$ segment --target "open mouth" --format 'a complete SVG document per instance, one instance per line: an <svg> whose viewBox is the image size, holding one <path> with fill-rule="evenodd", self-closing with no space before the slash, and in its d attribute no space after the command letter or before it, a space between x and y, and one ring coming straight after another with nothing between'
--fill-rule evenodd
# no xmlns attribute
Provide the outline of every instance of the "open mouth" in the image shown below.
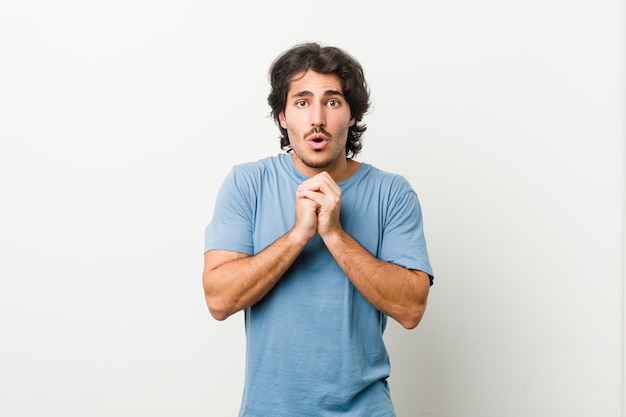
<svg viewBox="0 0 626 417"><path fill-rule="evenodd" d="M308 140L314 142L318 143L326 141L329 138L324 133L318 132L311 135Z"/></svg>
<svg viewBox="0 0 626 417"><path fill-rule="evenodd" d="M328 140L325 136L320 134L316 134L309 138L308 141L310 145L313 149L320 150L324 148L325 148L326 144L327 144Z"/></svg>

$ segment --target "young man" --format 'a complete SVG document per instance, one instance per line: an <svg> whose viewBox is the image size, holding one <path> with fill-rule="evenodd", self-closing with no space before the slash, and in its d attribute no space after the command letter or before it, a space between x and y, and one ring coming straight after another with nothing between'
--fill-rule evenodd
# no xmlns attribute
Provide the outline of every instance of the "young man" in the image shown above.
<svg viewBox="0 0 626 417"><path fill-rule="evenodd" d="M281 146L287 153L234 167L220 189L212 220L206 229L203 282L208 309L218 321L244 309L247 344L246 381L239 417L263 417L346 416L386 417L395 416L388 387L389 360L382 338L388 315L408 329L416 327L423 316L433 275L427 253L418 198L405 179L351 159L361 150L360 138L366 127L360 123L369 106L369 93L360 64L341 49L311 43L296 46L279 56L270 69L272 91L267 99L281 134Z"/></svg>

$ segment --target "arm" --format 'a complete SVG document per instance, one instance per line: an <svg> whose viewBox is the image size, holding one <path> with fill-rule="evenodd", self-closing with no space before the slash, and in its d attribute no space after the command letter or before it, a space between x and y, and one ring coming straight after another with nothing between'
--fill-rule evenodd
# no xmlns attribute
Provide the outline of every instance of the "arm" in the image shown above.
<svg viewBox="0 0 626 417"><path fill-rule="evenodd" d="M241 253L222 250L210 250L205 253L204 261L203 284L207 305L213 317L219 320L223 320L235 313L255 303L268 293L293 262L306 244L296 238L293 233L289 232L257 255L253 256Z"/></svg>
<svg viewBox="0 0 626 417"><path fill-rule="evenodd" d="M377 309L393 318L406 328L413 328L418 325L424 313L430 286L430 280L427 274L421 271L410 270L376 258L371 254L351 236L343 230L339 220L341 197L341 190L328 174L322 173L304 182L297 191L297 198L313 200L317 204L318 232L329 250L339 265L360 293Z"/></svg>
<svg viewBox="0 0 626 417"><path fill-rule="evenodd" d="M347 233L341 229L322 237L324 242L341 268L361 294L380 311L395 319L404 327L408 329L415 328L420 322L425 310L430 286L430 280L427 274L421 271L408 269L376 258L372 255Z"/></svg>
<svg viewBox="0 0 626 417"><path fill-rule="evenodd" d="M304 248L309 240L315 235L317 226L314 203L303 199L297 199L295 204L296 220L292 229L256 255L251 256L243 253L221 250L210 250L205 253L203 277L203 284L207 305L213 317L219 320L223 320L235 313L252 305L264 297L273 287L295 260Z"/></svg>

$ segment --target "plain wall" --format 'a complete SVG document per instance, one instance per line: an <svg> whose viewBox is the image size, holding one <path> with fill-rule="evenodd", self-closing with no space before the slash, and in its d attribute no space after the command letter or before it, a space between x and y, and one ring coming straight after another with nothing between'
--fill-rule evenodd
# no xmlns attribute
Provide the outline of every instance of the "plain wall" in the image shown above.
<svg viewBox="0 0 626 417"><path fill-rule="evenodd" d="M436 277L425 318L418 328L408 332L392 321L385 336L392 359L391 389L399 417L613 417L624 416L624 162L624 2L614 0L472 1L409 2L325 1L298 3L283 0L211 3L187 0L83 2L3 1L0 11L0 416L235 416L243 387L244 335L242 313L221 322L213 321L205 307L201 284L204 225L210 220L217 190L231 165L279 153L278 131L269 117L267 71L275 55L301 41L318 41L346 49L362 62L373 94L363 153L358 159L406 176L419 194L424 211L426 236Z"/></svg>

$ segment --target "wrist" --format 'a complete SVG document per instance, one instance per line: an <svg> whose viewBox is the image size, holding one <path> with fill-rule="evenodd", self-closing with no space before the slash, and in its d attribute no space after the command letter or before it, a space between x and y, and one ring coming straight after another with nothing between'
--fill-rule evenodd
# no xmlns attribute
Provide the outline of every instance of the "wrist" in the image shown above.
<svg viewBox="0 0 626 417"><path fill-rule="evenodd" d="M294 227L286 233L284 237L287 244L293 247L302 249L308 242L312 237L309 233L305 233L298 229Z"/></svg>
<svg viewBox="0 0 626 417"><path fill-rule="evenodd" d="M330 248L338 244L344 240L345 231L341 227L336 229L332 229L323 233L320 233L320 236L324 242L327 247Z"/></svg>

